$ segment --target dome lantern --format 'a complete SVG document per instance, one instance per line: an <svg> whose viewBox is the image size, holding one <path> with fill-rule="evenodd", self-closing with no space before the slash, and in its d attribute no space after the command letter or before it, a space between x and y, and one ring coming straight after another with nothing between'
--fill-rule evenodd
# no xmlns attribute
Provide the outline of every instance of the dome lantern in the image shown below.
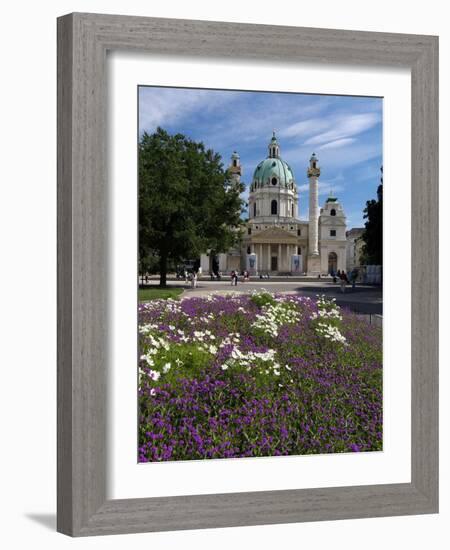
<svg viewBox="0 0 450 550"><path fill-rule="evenodd" d="M275 131L274 129L273 131L273 135L270 142L268 146L269 152L269 158L280 158L280 149L276 138Z"/></svg>

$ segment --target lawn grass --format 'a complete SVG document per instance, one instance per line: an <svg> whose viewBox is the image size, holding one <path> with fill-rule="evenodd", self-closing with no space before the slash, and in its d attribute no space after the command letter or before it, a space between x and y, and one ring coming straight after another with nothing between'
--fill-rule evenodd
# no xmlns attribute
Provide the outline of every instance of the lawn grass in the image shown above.
<svg viewBox="0 0 450 550"><path fill-rule="evenodd" d="M139 301L142 302L149 301L157 299L161 299L176 298L182 294L183 290L182 288L161 288L157 287L145 288L140 287L138 297L139 295Z"/></svg>

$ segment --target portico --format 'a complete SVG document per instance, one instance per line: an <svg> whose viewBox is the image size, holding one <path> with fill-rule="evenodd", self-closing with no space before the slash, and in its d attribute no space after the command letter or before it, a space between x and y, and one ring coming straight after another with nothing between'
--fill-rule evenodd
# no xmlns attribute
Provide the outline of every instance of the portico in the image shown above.
<svg viewBox="0 0 450 550"><path fill-rule="evenodd" d="M250 242L251 253L256 254L257 258L258 271L267 272L292 272L291 260L292 256L302 252L302 247L297 236L292 234L287 231L275 227L261 232L253 237ZM302 245L306 247L306 242Z"/></svg>

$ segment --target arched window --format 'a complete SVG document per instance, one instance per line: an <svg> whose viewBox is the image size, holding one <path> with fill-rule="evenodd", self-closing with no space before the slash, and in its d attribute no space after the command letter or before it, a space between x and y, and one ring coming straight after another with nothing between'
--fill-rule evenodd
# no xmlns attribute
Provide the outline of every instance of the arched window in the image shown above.
<svg viewBox="0 0 450 550"><path fill-rule="evenodd" d="M253 217L256 217L256 201L253 205Z"/></svg>
<svg viewBox="0 0 450 550"><path fill-rule="evenodd" d="M237 161L235 158L233 161L233 166L236 167L237 165Z"/></svg>
<svg viewBox="0 0 450 550"><path fill-rule="evenodd" d="M332 216L336 216L336 211L335 209L331 209L330 214Z"/></svg>
<svg viewBox="0 0 450 550"><path fill-rule="evenodd" d="M271 214L273 215L277 215L277 202L276 200L272 200L271 205Z"/></svg>
<svg viewBox="0 0 450 550"><path fill-rule="evenodd" d="M292 204L292 217L294 217L294 204Z"/></svg>
<svg viewBox="0 0 450 550"><path fill-rule="evenodd" d="M277 183L277 178L275 177L273 177L271 181L272 185L276 185Z"/></svg>

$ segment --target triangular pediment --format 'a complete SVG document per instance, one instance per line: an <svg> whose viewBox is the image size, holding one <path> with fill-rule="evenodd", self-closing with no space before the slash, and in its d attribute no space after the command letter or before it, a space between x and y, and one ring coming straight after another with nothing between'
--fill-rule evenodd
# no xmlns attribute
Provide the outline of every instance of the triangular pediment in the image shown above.
<svg viewBox="0 0 450 550"><path fill-rule="evenodd" d="M289 232L278 227L271 227L260 232L256 233L252 239L251 238L252 242L271 242L290 243L288 242L297 243L297 236Z"/></svg>

